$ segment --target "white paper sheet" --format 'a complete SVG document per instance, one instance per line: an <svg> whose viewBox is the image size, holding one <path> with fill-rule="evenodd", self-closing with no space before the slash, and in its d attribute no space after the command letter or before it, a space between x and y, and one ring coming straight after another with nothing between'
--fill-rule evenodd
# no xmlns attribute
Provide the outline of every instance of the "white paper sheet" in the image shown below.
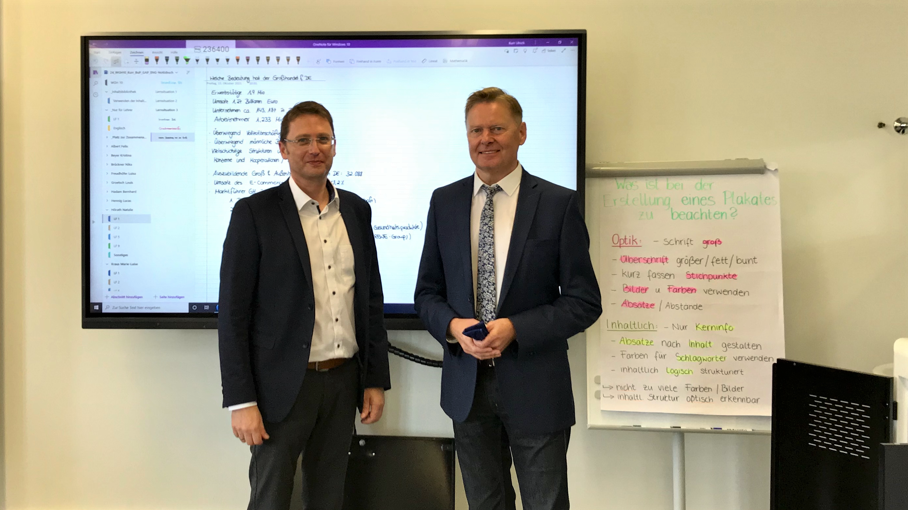
<svg viewBox="0 0 908 510"><path fill-rule="evenodd" d="M771 369L774 359L784 356L779 180L777 172L768 171L762 174L703 176L608 178L603 196L588 198L601 201L600 272L604 308L600 348L601 410L691 414L768 416L771 412Z"/></svg>

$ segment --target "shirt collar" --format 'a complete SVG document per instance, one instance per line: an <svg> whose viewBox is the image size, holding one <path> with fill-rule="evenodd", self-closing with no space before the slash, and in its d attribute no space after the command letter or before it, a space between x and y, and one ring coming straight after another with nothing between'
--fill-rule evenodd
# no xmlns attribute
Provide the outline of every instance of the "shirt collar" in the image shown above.
<svg viewBox="0 0 908 510"><path fill-rule="evenodd" d="M308 196L295 182L292 177L288 179L291 191L297 210L300 211L307 206L312 207L317 207L317 201ZM330 181L326 181L327 188L329 193L329 200L327 208L330 208L333 204L339 207L339 197L333 185ZM311 204L315 202L315 206Z"/></svg>
<svg viewBox="0 0 908 510"><path fill-rule="evenodd" d="M511 196L518 190L522 175L522 165L518 162L517 167L511 172L497 183L506 195ZM473 196L476 196L480 192L481 188L484 183L474 171L474 187Z"/></svg>

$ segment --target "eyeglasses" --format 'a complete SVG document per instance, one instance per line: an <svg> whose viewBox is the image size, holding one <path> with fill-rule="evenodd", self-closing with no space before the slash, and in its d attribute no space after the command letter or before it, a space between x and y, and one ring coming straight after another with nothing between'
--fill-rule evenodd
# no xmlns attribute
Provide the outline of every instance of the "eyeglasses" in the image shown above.
<svg viewBox="0 0 908 510"><path fill-rule="evenodd" d="M314 142L321 147L328 147L334 145L337 137L319 136L314 138L303 137L296 140L284 139L282 141L289 144L294 144L300 147L309 147Z"/></svg>

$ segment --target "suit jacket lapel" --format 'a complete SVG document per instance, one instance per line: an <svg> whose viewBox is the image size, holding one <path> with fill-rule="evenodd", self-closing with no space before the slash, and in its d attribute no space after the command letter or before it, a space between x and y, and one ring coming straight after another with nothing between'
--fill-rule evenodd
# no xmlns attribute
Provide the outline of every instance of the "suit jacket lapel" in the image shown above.
<svg viewBox="0 0 908 510"><path fill-rule="evenodd" d="M473 193L473 176L461 181L462 187L453 204L452 212L456 231L451 233L454 240L453 244L460 253L463 271L463 282L467 288L475 291L472 268L471 229L471 212ZM437 236L444 236L443 232L438 232Z"/></svg>
<svg viewBox="0 0 908 510"><path fill-rule="evenodd" d="M353 208L351 199L339 196L340 192L335 188L336 192L340 201L340 213L343 219L351 246L354 254L355 296L355 301L358 303L364 299L368 299L368 293L359 291L368 281L365 271L365 254L360 222ZM356 305L355 312L362 308Z"/></svg>
<svg viewBox="0 0 908 510"><path fill-rule="evenodd" d="M280 187L278 194L279 198L279 205L283 215L298 255L309 288L312 287L311 265L306 240L303 232L298 210L297 209L289 185L289 181L285 181Z"/></svg>
<svg viewBox="0 0 908 510"><path fill-rule="evenodd" d="M536 213L539 197L536 179L524 170L520 185L514 221L502 283L498 304L500 310L504 302L523 254L527 238Z"/></svg>

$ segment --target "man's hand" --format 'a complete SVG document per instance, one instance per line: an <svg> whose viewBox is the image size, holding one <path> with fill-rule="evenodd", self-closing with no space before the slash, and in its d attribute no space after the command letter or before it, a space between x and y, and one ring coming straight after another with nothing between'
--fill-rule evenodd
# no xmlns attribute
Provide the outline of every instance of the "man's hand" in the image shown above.
<svg viewBox="0 0 908 510"><path fill-rule="evenodd" d="M232 411L231 414L231 423L234 435L242 442L248 445L260 445L270 437L265 430L260 412L257 406L252 406Z"/></svg>
<svg viewBox="0 0 908 510"><path fill-rule="evenodd" d="M479 322L474 319L462 319L456 318L451 320L448 327L448 334L456 339L465 352L478 360L496 358L501 356L501 350L497 350L488 346L486 340L482 341L477 341L467 336L463 335L463 330Z"/></svg>
<svg viewBox="0 0 908 510"><path fill-rule="evenodd" d="M383 414L384 400L384 389L380 388L365 388L361 416L361 423L366 424L372 424L378 422Z"/></svg>
<svg viewBox="0 0 908 510"><path fill-rule="evenodd" d="M487 348L502 353L516 338L516 331L511 321L506 318L494 320L486 324L489 334L481 343Z"/></svg>

